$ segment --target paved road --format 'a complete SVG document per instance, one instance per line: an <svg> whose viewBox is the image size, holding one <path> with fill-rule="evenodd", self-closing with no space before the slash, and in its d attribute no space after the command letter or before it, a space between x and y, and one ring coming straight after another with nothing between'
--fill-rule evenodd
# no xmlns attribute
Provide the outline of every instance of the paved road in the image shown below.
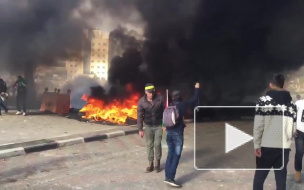
<svg viewBox="0 0 304 190"><path fill-rule="evenodd" d="M0 189L10 189L14 190L23 189L52 189L56 190L79 189L124 189L136 190L149 189L172 189L163 183L164 177L164 171L158 174L154 172L149 174L143 173L147 165L144 140L139 138L138 135L129 135L103 141L95 142L84 144L43 152L31 154L25 156L15 157L0 161ZM183 183L183 189L200 189L215 190L219 189L236 190L244 190L251 189L254 171L196 171L193 166L193 125L189 125L185 132L185 146L178 171L176 181ZM288 180L288 189L296 190L304 189L304 185L296 184L293 180L293 159L294 151L290 157ZM273 172L272 171L265 184L265 189L275 189L275 185ZM166 145L163 142L164 157L167 153ZM214 134L216 131L209 130L210 135ZM164 158L162 163L164 165Z"/></svg>
<svg viewBox="0 0 304 190"><path fill-rule="evenodd" d="M103 130L106 132L110 132L119 128L121 129L125 126L104 125L86 122L80 122L76 120L72 119L67 119L66 117L53 114L44 114L35 112L33 113L28 113L29 116L15 115L13 111L10 111L9 114L3 114L3 116L0 116L0 133L2 137L0 140L0 145L4 144L24 142L29 141L38 140L60 136L68 135L79 134L97 131Z"/></svg>

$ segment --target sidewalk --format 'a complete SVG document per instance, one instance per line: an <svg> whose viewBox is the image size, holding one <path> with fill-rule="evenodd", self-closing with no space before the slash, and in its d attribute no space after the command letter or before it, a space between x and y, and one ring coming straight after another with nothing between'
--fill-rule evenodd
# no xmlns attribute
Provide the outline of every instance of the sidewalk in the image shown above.
<svg viewBox="0 0 304 190"><path fill-rule="evenodd" d="M73 139L75 140L75 144L81 143L124 135L137 133L137 127L131 126L105 125L87 122L83 122L54 114L42 114L38 112L29 112L27 116L17 115L12 110L7 114L3 113L0 117L0 132L1 136L0 141L0 151L22 147L37 146L46 145L50 143L56 147L60 147L57 143L64 143L70 145L74 143L66 143L66 140ZM55 141L58 145L54 144ZM4 157L10 157L9 155Z"/></svg>

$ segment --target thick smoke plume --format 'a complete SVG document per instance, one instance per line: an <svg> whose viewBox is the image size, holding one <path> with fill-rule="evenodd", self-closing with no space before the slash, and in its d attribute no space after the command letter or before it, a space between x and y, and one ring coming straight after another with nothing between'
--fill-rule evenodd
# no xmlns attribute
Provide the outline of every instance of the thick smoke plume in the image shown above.
<svg viewBox="0 0 304 190"><path fill-rule="evenodd" d="M75 56L79 56L82 45L81 37L83 28L98 27L110 33L121 42L128 42L132 45L122 47L125 52L113 57L109 76L112 83L128 84L132 82L135 86L142 87L142 83L151 82L160 87L185 86L186 83L190 89L196 80L202 83L203 99L207 104L234 104L242 102L247 96L257 96L265 90L269 78L275 73L297 69L303 64L304 54L304 11L304 2L276 0L265 1L261 0L252 1L246 0L225 1L217 0L122 0L54 0L50 1L38 0L26 0L17 3L12 1L4 0L0 2L0 49L1 67L13 70L22 68L27 64L33 65L40 64L53 64L58 60ZM145 38L131 38L137 35L124 32L121 28L113 32L119 25L127 31L135 30Z"/></svg>
<svg viewBox="0 0 304 190"><path fill-rule="evenodd" d="M136 10L134 10L132 1L128 1L116 0L112 1L106 0L54 0L50 1L38 0L24 0L19 2L15 2L7 0L2 0L0 3L0 45L1 65L2 69L9 69L10 71L23 70L27 64L35 65L42 64L53 65L58 63L58 61L71 58L80 57L83 46L83 30L90 28L97 28L101 29L105 32L110 32L118 26L131 27L138 28L141 22Z"/></svg>
<svg viewBox="0 0 304 190"><path fill-rule="evenodd" d="M302 24L304 20L304 1L267 1L259 0L255 1L243 0L230 1L212 0L191 1L185 0L177 1L147 0L138 2L138 6L143 18L147 22L146 39L143 58L148 65L151 80L158 85L172 85L177 83L186 82L192 85L196 81L201 81L203 88L204 100L211 104L233 104L240 103L246 96L259 95L267 86L269 78L275 73L299 68L303 64L304 56L304 28Z"/></svg>

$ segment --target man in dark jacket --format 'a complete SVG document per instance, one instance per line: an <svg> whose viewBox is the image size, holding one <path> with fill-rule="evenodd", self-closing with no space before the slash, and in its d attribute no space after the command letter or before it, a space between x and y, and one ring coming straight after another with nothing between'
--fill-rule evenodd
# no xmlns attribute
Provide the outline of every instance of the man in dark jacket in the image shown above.
<svg viewBox="0 0 304 190"><path fill-rule="evenodd" d="M179 112L179 118L175 125L172 127L167 127L163 129L167 131L167 136L168 154L166 164L165 172L165 176L166 178L164 182L174 187L181 187L181 185L177 184L174 179L175 179L176 172L177 168L181 155L183 147L183 138L184 128L186 125L184 124L184 120L183 118L186 113L188 107L193 105L198 101L199 95L199 83L196 83L195 87L195 91L194 95L191 99L187 101L183 101L182 99L179 91L174 91L172 94L172 98L173 100L172 105L176 105L177 108Z"/></svg>
<svg viewBox="0 0 304 190"><path fill-rule="evenodd" d="M17 91L16 101L17 105L17 111L16 115L20 115L22 114L21 110L21 106L22 104L22 109L24 117L26 114L26 98L27 84L25 80L22 76L18 76L18 78L15 84L15 87Z"/></svg>
<svg viewBox="0 0 304 190"><path fill-rule="evenodd" d="M149 165L146 170L147 173L154 171L154 157L155 155L156 164L155 168L156 172L160 172L160 161L162 154L161 143L163 131L162 130L162 117L165 106L165 102L162 96L155 93L155 88L153 84L148 83L145 87L145 96L140 99L138 103L137 114L137 124L139 128L139 134L142 139L146 135L147 154L148 154ZM145 127L143 132L143 122ZM155 154L153 153L155 148Z"/></svg>
<svg viewBox="0 0 304 190"><path fill-rule="evenodd" d="M8 112L8 108L4 105L3 101L5 100L1 98L6 96L5 95L5 94L7 90L7 86L5 82L1 77L0 79L0 97L1 95L0 100L0 116L1 114L1 107L4 109L6 113Z"/></svg>

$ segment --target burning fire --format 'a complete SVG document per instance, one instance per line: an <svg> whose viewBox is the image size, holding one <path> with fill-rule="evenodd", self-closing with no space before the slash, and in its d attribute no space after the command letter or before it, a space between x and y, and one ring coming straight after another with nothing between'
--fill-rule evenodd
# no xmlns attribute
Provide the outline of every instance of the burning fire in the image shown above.
<svg viewBox="0 0 304 190"><path fill-rule="evenodd" d="M80 112L84 112L86 114L82 117L86 119L91 119L97 121L108 121L112 123L121 124L125 124L127 119L128 118L137 119L137 105L139 98L139 94L135 94L130 96L130 98L123 100L115 100L109 104L106 104L103 100L95 99L97 98L88 97L84 94L82 98L83 100L87 101L87 103L80 111Z"/></svg>

